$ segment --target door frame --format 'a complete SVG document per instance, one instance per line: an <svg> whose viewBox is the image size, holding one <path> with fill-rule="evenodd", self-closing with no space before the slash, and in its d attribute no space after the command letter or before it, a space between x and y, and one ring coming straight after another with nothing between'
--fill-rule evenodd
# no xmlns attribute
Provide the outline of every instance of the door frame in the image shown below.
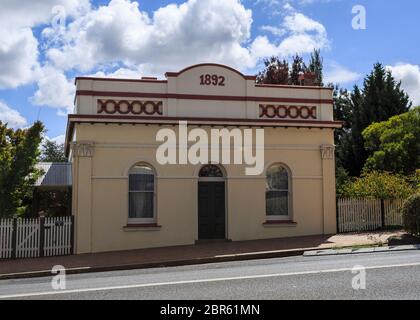
<svg viewBox="0 0 420 320"><path fill-rule="evenodd" d="M196 225L196 241L199 241L199 223L198 219L199 215L199 183L202 182L223 182L224 184L225 198L225 206L224 204L225 212L225 238L220 240L228 240L228 205L228 195L227 180L225 170L222 166L218 166L221 170L223 173L223 177L198 177L196 187L196 218L197 216Z"/></svg>

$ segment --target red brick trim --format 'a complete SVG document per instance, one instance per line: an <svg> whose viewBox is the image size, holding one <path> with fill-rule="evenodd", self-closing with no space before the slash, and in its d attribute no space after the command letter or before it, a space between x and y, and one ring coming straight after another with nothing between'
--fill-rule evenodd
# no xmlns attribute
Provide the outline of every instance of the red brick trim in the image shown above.
<svg viewBox="0 0 420 320"><path fill-rule="evenodd" d="M100 123L129 124L152 124L157 125L168 124L175 124L180 121L189 121L194 124L213 125L219 125L235 123L239 126L276 127L276 126L289 127L295 126L296 127L319 128L323 129L324 128L334 129L342 126L343 122L341 121L329 121L307 120L268 119L253 119L217 118L197 118L191 117L141 116L105 115L91 114L69 114L68 118L65 147L67 156L69 152L69 139L72 139L75 123Z"/></svg>
<svg viewBox="0 0 420 320"><path fill-rule="evenodd" d="M260 114L259 115L260 118L272 119L276 118L285 119L289 118L294 119L298 118L307 120L311 118L312 119L317 119L317 106L308 107L310 106L296 106L274 105L268 105L260 104L259 107ZM292 112L293 109L296 112Z"/></svg>
<svg viewBox="0 0 420 320"><path fill-rule="evenodd" d="M311 86L307 86L291 85L285 85L267 84L258 84L254 85L257 87L274 88L278 88L297 89L301 89L320 90L326 90L333 91L334 89L330 87Z"/></svg>
<svg viewBox="0 0 420 320"><path fill-rule="evenodd" d="M122 114L131 114L138 115L142 114L151 115L163 115L162 107L163 109L162 101L142 101L136 100L132 101L122 100L118 101L114 100L106 100L98 99L98 114L104 113L109 114L113 114L117 113ZM121 105L125 105L128 109L125 111L121 111ZM152 110L147 111L147 106L152 106ZM139 107L138 110L134 110L136 105ZM108 108L108 105L111 105L111 108Z"/></svg>
<svg viewBox="0 0 420 320"><path fill-rule="evenodd" d="M255 126L265 125L269 126L278 125L283 125L285 126L295 124L309 125L332 126L334 127L343 125L343 121L331 121L311 120L279 119L257 119L237 118L195 117L171 117L165 116L161 117L149 116L139 116L109 115L87 114L69 114L68 117L69 121L73 120L77 122L77 119L83 120L88 119L99 120L110 120L105 122L110 122L113 120L154 121L161 121L160 124L165 124L165 121L180 121L205 122L240 123L250 123L255 124ZM90 122L89 120L83 122Z"/></svg>
<svg viewBox="0 0 420 320"><path fill-rule="evenodd" d="M76 84L78 80L85 80L104 81L124 82L128 82L147 83L153 83L166 84L168 80L160 80L154 79L156 80L149 79L145 77L142 79L137 79L117 78L113 78L93 77L86 77L82 76L80 77L76 77L75 80L75 84Z"/></svg>
<svg viewBox="0 0 420 320"><path fill-rule="evenodd" d="M199 100L224 101L242 101L265 102L295 103L326 104L333 104L333 99L318 99L296 98L263 97L249 96L236 96L214 95L203 95L181 94L156 93L134 92L121 92L103 91L81 90L76 90L76 96L90 96L113 97L122 97L129 98L127 97L144 98L171 99Z"/></svg>

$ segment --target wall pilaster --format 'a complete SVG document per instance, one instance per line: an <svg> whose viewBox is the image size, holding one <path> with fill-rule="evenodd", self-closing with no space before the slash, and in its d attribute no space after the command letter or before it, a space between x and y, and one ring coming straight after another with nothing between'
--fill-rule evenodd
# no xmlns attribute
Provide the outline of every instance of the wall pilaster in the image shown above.
<svg viewBox="0 0 420 320"><path fill-rule="evenodd" d="M323 234L334 234L337 232L336 219L336 199L335 176L335 162L334 157L335 149L334 145L322 145L320 149L321 153L322 169L322 178L323 210Z"/></svg>
<svg viewBox="0 0 420 320"><path fill-rule="evenodd" d="M92 252L92 160L94 152L94 143L92 142L83 141L72 143L73 171L73 212L75 216L75 245L77 254Z"/></svg>

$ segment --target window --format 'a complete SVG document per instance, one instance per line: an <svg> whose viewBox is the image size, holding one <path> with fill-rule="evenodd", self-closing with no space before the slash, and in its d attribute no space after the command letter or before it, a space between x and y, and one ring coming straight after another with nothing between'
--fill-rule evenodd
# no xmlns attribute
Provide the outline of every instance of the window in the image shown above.
<svg viewBox="0 0 420 320"><path fill-rule="evenodd" d="M220 178L224 177L222 170L217 166L215 165L206 165L202 167L199 173L199 177L204 178L212 178L210 177Z"/></svg>
<svg viewBox="0 0 420 320"><path fill-rule="evenodd" d="M155 176L154 171L149 165L135 165L129 172L129 223L151 223L155 222L155 203L154 199L155 189Z"/></svg>
<svg viewBox="0 0 420 320"><path fill-rule="evenodd" d="M266 212L267 220L289 220L291 215L290 210L289 174L286 168L281 165L273 165L267 170L266 187Z"/></svg>

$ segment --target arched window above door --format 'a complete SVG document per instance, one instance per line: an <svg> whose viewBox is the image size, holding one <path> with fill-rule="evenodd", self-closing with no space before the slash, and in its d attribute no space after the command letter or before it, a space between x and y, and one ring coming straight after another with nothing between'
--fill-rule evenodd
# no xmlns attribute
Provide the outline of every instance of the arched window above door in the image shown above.
<svg viewBox="0 0 420 320"><path fill-rule="evenodd" d="M204 178L223 178L224 176L223 172L220 167L219 167L216 165L206 165L202 167L199 173L199 177Z"/></svg>

